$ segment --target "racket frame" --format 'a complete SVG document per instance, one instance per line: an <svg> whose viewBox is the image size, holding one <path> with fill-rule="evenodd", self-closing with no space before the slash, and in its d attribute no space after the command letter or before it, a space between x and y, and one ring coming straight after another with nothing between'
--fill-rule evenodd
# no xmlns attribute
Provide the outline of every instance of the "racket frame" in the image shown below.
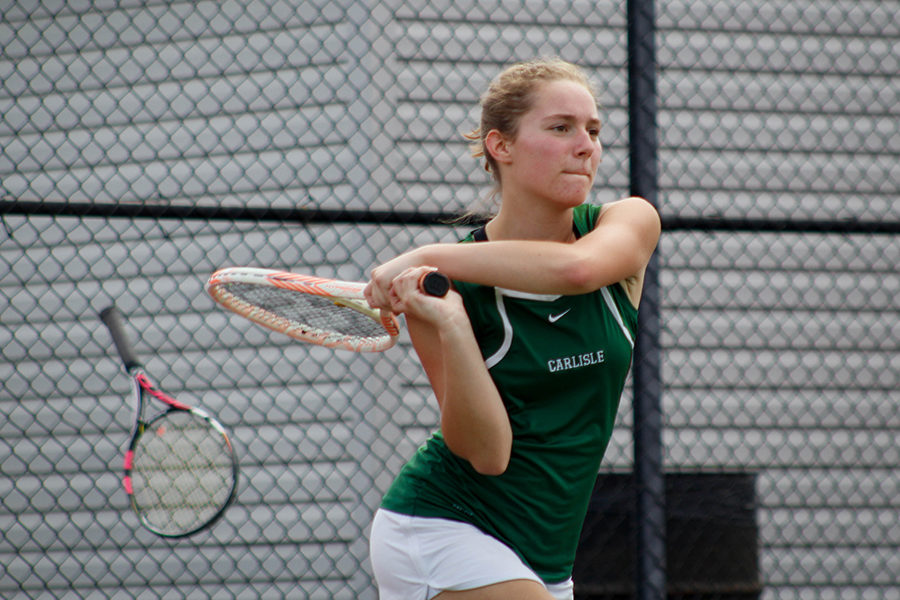
<svg viewBox="0 0 900 600"><path fill-rule="evenodd" d="M395 344L400 332L399 322L392 313L371 308L366 301L363 291L365 283L338 280L269 269L246 267L226 267L212 274L206 284L206 290L215 301L229 310L263 326L301 341L332 348L344 349L356 352L378 352L386 350ZM241 299L227 291L226 286L235 283L269 287L327 298L336 304L353 310L381 324L385 332L383 336L366 338L349 336L317 328L307 324L301 325Z"/></svg>

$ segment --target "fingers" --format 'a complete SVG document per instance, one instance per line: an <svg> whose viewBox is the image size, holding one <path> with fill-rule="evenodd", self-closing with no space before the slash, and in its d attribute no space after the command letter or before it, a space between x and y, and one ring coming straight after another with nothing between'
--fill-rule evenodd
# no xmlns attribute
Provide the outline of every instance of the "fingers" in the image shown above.
<svg viewBox="0 0 900 600"><path fill-rule="evenodd" d="M385 310L391 310L391 305L390 292L392 280L384 277L377 267L372 273L371 279L367 284L364 290L364 295L369 305L373 308Z"/></svg>
<svg viewBox="0 0 900 600"><path fill-rule="evenodd" d="M433 267L415 267L406 270L393 279L391 286L390 295L392 310L396 313L402 313L414 316L420 319L438 324L447 319L461 310L461 304L457 295L453 295L451 302L447 302L448 296L437 296L422 290L421 286L424 275L435 270Z"/></svg>
<svg viewBox="0 0 900 600"><path fill-rule="evenodd" d="M443 289L437 290L431 287L423 292L422 285L426 275L436 270L433 266L418 266L405 268L393 277L388 279L391 269L385 269L383 265L374 269L370 280L364 290L365 297L370 306L377 309L389 311L395 314L410 314L428 321L437 321L444 318L456 308L445 303L440 303L441 298L436 291L447 292Z"/></svg>
<svg viewBox="0 0 900 600"><path fill-rule="evenodd" d="M376 267L372 271L370 281L365 291L366 298L372 308L379 308L388 309L390 302L390 289L394 279L408 268L418 265L414 250L400 255Z"/></svg>
<svg viewBox="0 0 900 600"><path fill-rule="evenodd" d="M420 283L423 277L429 272L435 270L431 267L413 267L405 270L395 277L390 284L390 293L392 300L396 298L405 303L416 298L421 292Z"/></svg>

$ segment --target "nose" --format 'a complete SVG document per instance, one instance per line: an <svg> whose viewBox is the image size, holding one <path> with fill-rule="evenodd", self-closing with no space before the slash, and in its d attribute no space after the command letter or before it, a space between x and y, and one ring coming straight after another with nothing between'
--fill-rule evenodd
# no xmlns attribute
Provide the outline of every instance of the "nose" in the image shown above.
<svg viewBox="0 0 900 600"><path fill-rule="evenodd" d="M576 153L579 157L587 158L592 156L595 152L599 155L602 151L602 147L598 138L594 137L589 131L582 131L577 138Z"/></svg>

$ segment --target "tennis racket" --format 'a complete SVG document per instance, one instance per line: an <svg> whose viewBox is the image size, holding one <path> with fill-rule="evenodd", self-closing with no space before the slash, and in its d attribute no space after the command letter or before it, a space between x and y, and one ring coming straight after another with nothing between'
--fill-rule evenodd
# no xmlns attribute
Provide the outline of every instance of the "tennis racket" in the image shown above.
<svg viewBox="0 0 900 600"><path fill-rule="evenodd" d="M366 301L363 293L366 283L349 282L275 270L244 267L232 267L215 271L206 284L207 292L225 308L270 329L280 332L298 340L328 347L361 352L376 352L386 350L395 344L400 328L395 316L389 312L372 309ZM421 291L434 296L443 297L449 291L450 283L446 276L436 271L430 271L423 276L419 283Z"/></svg>
<svg viewBox="0 0 900 600"><path fill-rule="evenodd" d="M203 530L219 518L234 498L237 486L238 468L234 450L224 427L205 411L184 404L155 387L144 372L125 334L122 316L114 305L100 312L101 320L109 329L115 346L127 372L133 378L135 414L129 445L124 458L124 487L141 524L155 534L165 537L183 537ZM165 404L165 409L147 421L144 412L149 396Z"/></svg>

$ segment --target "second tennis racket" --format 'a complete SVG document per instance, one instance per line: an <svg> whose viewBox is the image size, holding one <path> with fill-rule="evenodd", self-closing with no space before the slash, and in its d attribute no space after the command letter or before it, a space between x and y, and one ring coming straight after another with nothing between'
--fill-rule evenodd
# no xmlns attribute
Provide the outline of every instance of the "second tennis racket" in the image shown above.
<svg viewBox="0 0 900 600"><path fill-rule="evenodd" d="M237 488L238 466L234 450L227 431L212 415L201 409L187 405L157 388L146 375L125 333L124 319L114 305L103 310L100 315L102 321L109 329L112 339L127 372L134 381L134 421L129 445L124 458L124 486L141 524L155 534L165 537L182 537L201 531L216 521L233 501ZM149 419L144 413L150 397L165 405L164 410Z"/></svg>

